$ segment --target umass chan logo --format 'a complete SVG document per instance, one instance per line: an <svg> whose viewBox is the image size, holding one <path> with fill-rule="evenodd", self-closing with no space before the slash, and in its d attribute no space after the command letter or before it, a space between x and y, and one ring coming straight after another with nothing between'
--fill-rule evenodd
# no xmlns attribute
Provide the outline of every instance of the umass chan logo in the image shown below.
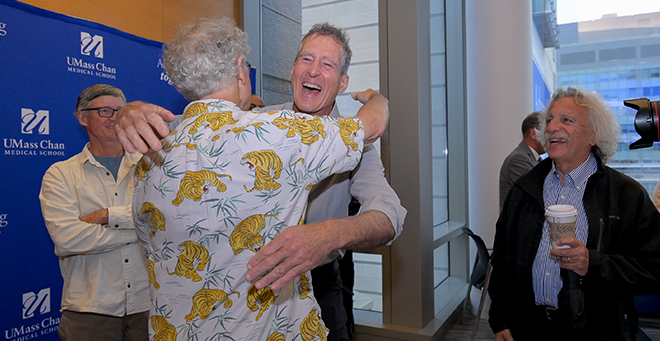
<svg viewBox="0 0 660 341"><path fill-rule="evenodd" d="M84 75L116 80L117 74L116 68L110 66L99 60L104 58L104 40L103 36L90 34L91 33L80 31L80 53L81 57L66 56L67 66L67 71ZM89 59L94 56L96 58Z"/></svg>
<svg viewBox="0 0 660 341"><path fill-rule="evenodd" d="M42 316L49 314L51 310L50 299L51 301L50 288L43 288L38 293L30 292L24 293L22 298L23 304L23 316L24 324L15 327L11 327L5 330L5 339L13 341L26 340L32 339L58 331L57 330L60 322L60 317ZM38 317L40 319L32 319Z"/></svg>
<svg viewBox="0 0 660 341"><path fill-rule="evenodd" d="M36 293L32 292L28 292L23 294L23 319L26 319L34 317L36 312L42 315L50 312L50 288L45 288Z"/></svg>
<svg viewBox="0 0 660 341"><path fill-rule="evenodd" d="M103 52L103 36L97 35L92 35L89 33L80 31L81 50L81 54L85 56L93 55L94 57L102 59L104 57Z"/></svg>
<svg viewBox="0 0 660 341"><path fill-rule="evenodd" d="M21 134L31 134L35 133L41 135L49 135L49 111L45 110L39 110L35 113L32 109L26 108L21 108Z"/></svg>
<svg viewBox="0 0 660 341"><path fill-rule="evenodd" d="M26 156L65 156L65 147L64 143L60 143L54 142L49 139L42 139L39 141L35 141L33 136L29 141L27 137L31 135L49 135L49 110L39 110L35 111L28 108L21 108L21 134L25 135L26 139L20 138L3 138L3 144L5 149L3 155Z"/></svg>

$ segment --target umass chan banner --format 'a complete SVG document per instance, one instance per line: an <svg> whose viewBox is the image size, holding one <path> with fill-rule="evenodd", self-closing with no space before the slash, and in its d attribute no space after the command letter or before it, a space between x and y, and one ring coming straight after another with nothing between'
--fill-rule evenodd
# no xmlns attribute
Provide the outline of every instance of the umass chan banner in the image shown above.
<svg viewBox="0 0 660 341"><path fill-rule="evenodd" d="M56 162L70 158L80 152L89 138L73 114L77 98L81 91L94 84L105 83L121 88L129 101L140 100L158 104L176 113L181 113L187 101L171 86L161 65L162 43L148 40L99 24L50 12L15 1L0 0L0 116L2 120L0 127L0 206L0 321L1 341L46 340L58 340L57 329L60 319L62 280L54 247L43 222L38 198L42 177L49 166Z"/></svg>

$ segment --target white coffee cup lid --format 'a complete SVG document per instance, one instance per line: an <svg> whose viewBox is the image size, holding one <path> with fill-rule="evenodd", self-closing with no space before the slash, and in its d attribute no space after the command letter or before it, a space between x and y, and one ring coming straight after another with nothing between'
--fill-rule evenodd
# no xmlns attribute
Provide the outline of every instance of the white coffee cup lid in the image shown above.
<svg viewBox="0 0 660 341"><path fill-rule="evenodd" d="M571 205L552 205L547 208L545 213L548 218L558 218L562 221L556 221L561 222L568 219L569 221L574 221L577 215L577 210Z"/></svg>

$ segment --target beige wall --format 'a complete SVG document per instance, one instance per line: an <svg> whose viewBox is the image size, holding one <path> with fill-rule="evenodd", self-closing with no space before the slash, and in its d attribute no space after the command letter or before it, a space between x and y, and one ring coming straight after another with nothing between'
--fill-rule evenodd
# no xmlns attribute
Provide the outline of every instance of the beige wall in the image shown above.
<svg viewBox="0 0 660 341"><path fill-rule="evenodd" d="M191 22L200 17L220 16L221 15L231 17L239 23L240 0L150 0L146 1L126 0L109 1L105 0L25 0L21 2L51 11L84 19L99 23L142 37L157 41L166 42L170 39L179 25Z"/></svg>

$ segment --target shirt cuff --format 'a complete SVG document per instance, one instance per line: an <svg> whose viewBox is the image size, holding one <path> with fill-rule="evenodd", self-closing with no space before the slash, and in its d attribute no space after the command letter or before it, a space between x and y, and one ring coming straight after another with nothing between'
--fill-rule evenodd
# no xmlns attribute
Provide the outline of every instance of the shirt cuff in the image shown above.
<svg viewBox="0 0 660 341"><path fill-rule="evenodd" d="M114 229L127 229L134 230L135 228L132 214L132 210L131 206L116 206L108 208L108 227Z"/></svg>

